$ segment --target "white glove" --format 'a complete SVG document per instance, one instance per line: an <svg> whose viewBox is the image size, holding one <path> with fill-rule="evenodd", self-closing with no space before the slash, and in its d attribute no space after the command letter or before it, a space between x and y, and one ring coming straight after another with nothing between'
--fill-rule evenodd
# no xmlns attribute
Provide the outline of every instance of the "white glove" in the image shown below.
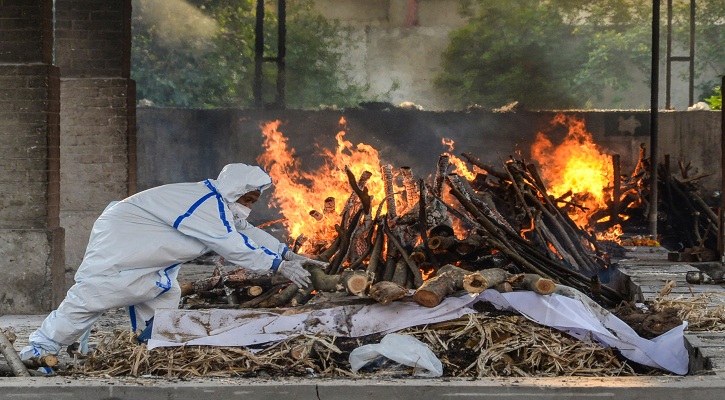
<svg viewBox="0 0 725 400"><path fill-rule="evenodd" d="M284 255L283 259L290 261L298 261L303 264L310 263L318 266L323 269L326 269L330 263L311 259L302 255L300 255L288 250Z"/></svg>
<svg viewBox="0 0 725 400"><path fill-rule="evenodd" d="M299 287L301 288L305 288L311 283L310 278L310 273L302 267L302 262L297 260L292 261L282 261L278 267L277 272L281 274Z"/></svg>

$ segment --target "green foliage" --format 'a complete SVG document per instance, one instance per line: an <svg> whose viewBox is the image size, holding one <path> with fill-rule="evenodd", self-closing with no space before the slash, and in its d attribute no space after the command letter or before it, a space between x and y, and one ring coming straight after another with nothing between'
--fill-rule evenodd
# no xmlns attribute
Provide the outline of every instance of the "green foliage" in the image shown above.
<svg viewBox="0 0 725 400"><path fill-rule="evenodd" d="M444 73L437 77L436 84L447 91L460 106L475 103L487 106L499 106L517 100L533 108L545 104L557 107L569 107L575 104L577 88L572 85L570 78L574 72L574 67L585 60L570 48L562 48L560 43L573 37L572 31L548 3L534 0L516 1L517 2L478 1L478 11L467 26L451 34L451 43L443 55Z"/></svg>
<svg viewBox="0 0 725 400"><path fill-rule="evenodd" d="M709 106L711 110L722 110L722 98L723 100L722 92L722 88L719 86L713 89L713 95L704 99L704 100Z"/></svg>
<svg viewBox="0 0 725 400"><path fill-rule="evenodd" d="M206 108L221 107L248 107L254 104L253 86L255 69L255 12L256 0L189 0L185 2L155 2L151 0L134 0L132 60L132 77L137 83L137 98L149 100L158 106ZM312 12L312 0L287 1L286 72L286 106L292 108L318 107L322 104L345 106L356 104L361 100L365 88L352 82L345 74L348 67L339 49L348 38L346 31L333 21L327 21ZM276 4L267 3L264 38L266 57L275 57L277 53L277 29ZM277 69L274 63L264 63L264 101L271 104L276 94Z"/></svg>
<svg viewBox="0 0 725 400"><path fill-rule="evenodd" d="M436 78L436 85L456 100L459 107L474 103L489 107L498 107L517 100L530 108L581 108L606 105L615 107L622 98L606 99L604 95L623 92L645 76L648 81L651 61L651 34L652 2L648 0L520 0L505 2L494 0L461 0L461 10L468 18L468 25L452 33L450 44L443 56L443 72ZM721 0L698 0L696 17L696 72L708 71L723 74L725 67L725 53L722 49L725 33L721 19L725 12L725 3ZM689 0L674 0L673 25L673 56L688 46ZM662 11L660 54L665 55L666 10L663 6Z"/></svg>

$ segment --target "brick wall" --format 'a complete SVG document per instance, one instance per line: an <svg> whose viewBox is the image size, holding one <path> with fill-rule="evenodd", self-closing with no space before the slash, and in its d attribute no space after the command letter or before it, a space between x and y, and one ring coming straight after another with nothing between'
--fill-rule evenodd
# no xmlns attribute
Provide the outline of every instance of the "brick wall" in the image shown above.
<svg viewBox="0 0 725 400"><path fill-rule="evenodd" d="M135 151L135 87L130 78L131 0L0 0L0 152L4 155L0 160L0 252L4 259L0 266L0 314L46 311L60 304L82 258L92 224L109 201L124 198L135 189L135 156L129 156L129 151Z"/></svg>
<svg viewBox="0 0 725 400"><path fill-rule="evenodd" d="M129 149L133 148L135 100L134 86L130 78L131 0L114 1L96 0L56 0L56 14L55 31L56 37L55 60L61 75L61 166L60 221L66 232L66 286L73 284L73 276L82 259L93 222L110 201L125 198L134 187L135 165L129 163Z"/></svg>
<svg viewBox="0 0 725 400"><path fill-rule="evenodd" d="M125 46L130 48L130 43L124 44L127 34L126 25L130 26L130 16L126 16L131 1L85 0L56 0L55 43L56 59L55 63L61 68L63 78L70 77L123 77L125 72L125 64L130 63L130 59L124 60L125 54L123 50Z"/></svg>
<svg viewBox="0 0 725 400"><path fill-rule="evenodd" d="M58 303L64 293L61 279L64 268L64 232L59 223L59 195L60 191L59 156L59 108L60 81L58 68L50 64L52 52L52 0L0 0L0 152L3 156L0 160L0 254L4 255L0 267L0 313L47 310Z"/></svg>
<svg viewBox="0 0 725 400"><path fill-rule="evenodd" d="M19 63L38 62L51 63L52 55L52 0L0 0L0 44L0 63Z"/></svg>

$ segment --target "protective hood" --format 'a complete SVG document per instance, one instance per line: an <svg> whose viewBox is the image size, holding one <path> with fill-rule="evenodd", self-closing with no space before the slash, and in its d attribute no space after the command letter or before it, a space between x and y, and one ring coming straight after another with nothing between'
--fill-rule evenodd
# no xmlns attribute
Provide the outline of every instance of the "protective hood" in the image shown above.
<svg viewBox="0 0 725 400"><path fill-rule="evenodd" d="M227 164L220 173L215 183L216 188L226 202L235 202L242 196L247 193L257 190L261 192L268 188L272 185L272 179L260 166L252 166L241 163Z"/></svg>

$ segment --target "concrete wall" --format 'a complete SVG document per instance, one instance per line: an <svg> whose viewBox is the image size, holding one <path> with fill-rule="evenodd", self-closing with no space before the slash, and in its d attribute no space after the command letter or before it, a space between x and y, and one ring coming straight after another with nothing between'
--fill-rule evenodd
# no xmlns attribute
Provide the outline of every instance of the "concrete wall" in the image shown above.
<svg viewBox="0 0 725 400"><path fill-rule="evenodd" d="M59 223L59 100L60 88L59 71L52 63L52 0L2 0L0 10L0 155L0 253L3 257L0 263L0 314L8 312L27 312L47 309L58 303L65 293L62 277L64 265L63 244L64 232Z"/></svg>
<svg viewBox="0 0 725 400"><path fill-rule="evenodd" d="M315 154L319 147L331 149L336 145L335 136L340 130L346 131L345 139L355 144L366 143L378 149L381 158L395 167L410 166L418 177L426 178L434 174L438 156L449 149L440 143L443 138L453 139L456 143L454 153L471 152L487 164L498 165L516 151L528 158L530 145L537 131L548 131L556 112L522 112L499 113L481 111L461 112L433 112L399 109L377 111L357 109L340 111L198 110L139 108L138 113L138 190L166 183L185 181L197 181L216 176L223 165L230 162L253 163L263 151L260 125L278 119L283 122L279 129L288 139L288 147L293 148L302 167L313 172L321 161ZM721 189L720 147L711 144L720 142L720 112L708 111L660 112L660 158L669 153L672 163L691 162L693 169L689 175L711 174L701 181L708 193ZM612 111L608 112L567 112L585 120L588 129L605 154L620 154L623 174L632 172L637 161L641 142L649 147L649 111ZM279 217L276 211L257 206L251 219L258 223ZM566 132L562 128L549 133L554 142ZM346 121L344 128L338 124L342 116Z"/></svg>

